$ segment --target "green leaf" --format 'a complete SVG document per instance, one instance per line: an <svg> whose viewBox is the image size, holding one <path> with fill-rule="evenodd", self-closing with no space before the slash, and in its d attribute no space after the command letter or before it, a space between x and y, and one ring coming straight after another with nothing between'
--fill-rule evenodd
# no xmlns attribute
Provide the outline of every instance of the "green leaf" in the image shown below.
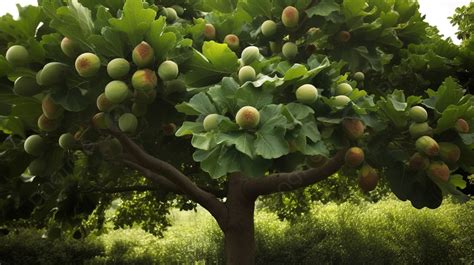
<svg viewBox="0 0 474 265"><path fill-rule="evenodd" d="M178 137L184 136L187 135L191 135L194 133L199 133L204 131L204 128L201 122L194 122L184 121L181 127L176 131L175 135Z"/></svg>
<svg viewBox="0 0 474 265"><path fill-rule="evenodd" d="M216 136L216 140L217 144L234 145L238 151L244 154L245 154L251 158L255 158L255 146L254 144L255 140L255 136L246 132L232 132L234 133L219 134Z"/></svg>
<svg viewBox="0 0 474 265"><path fill-rule="evenodd" d="M462 175L456 174L455 175L451 175L449 179L449 182L456 187L461 189L465 189L467 186L467 182L464 180Z"/></svg>
<svg viewBox="0 0 474 265"><path fill-rule="evenodd" d="M435 131L436 133L440 133L449 129L453 128L456 122L459 118L463 117L466 112L471 105L472 103L469 102L467 103L459 106L455 105L451 105L446 108L445 108L437 122L437 127L436 125Z"/></svg>
<svg viewBox="0 0 474 265"><path fill-rule="evenodd" d="M204 55L214 67L214 68L226 73L231 73L236 71L239 66L238 59L235 53L229 48L227 44L219 43L212 41L208 42L204 42L202 49Z"/></svg>
<svg viewBox="0 0 474 265"><path fill-rule="evenodd" d="M324 17L329 15L333 12L339 11L340 7L338 3L337 3L333 0L322 0L322 1L306 10L308 17L319 16L324 16Z"/></svg>
<svg viewBox="0 0 474 265"><path fill-rule="evenodd" d="M180 104L176 105L176 109L180 112L184 113L188 115L197 115L202 114L206 115L214 113L218 113L214 105L209 98L205 93L201 92L201 93L197 94L191 98L192 99L188 102L184 102Z"/></svg>
<svg viewBox="0 0 474 265"><path fill-rule="evenodd" d="M367 5L365 0L344 0L342 5L343 9L342 11L346 18L346 20L348 20L355 17L363 15L363 11Z"/></svg>
<svg viewBox="0 0 474 265"><path fill-rule="evenodd" d="M24 125L20 118L19 117L9 116L0 116L0 130L4 133L10 135L18 135L22 137L26 137L25 134L25 130Z"/></svg>
<svg viewBox="0 0 474 265"><path fill-rule="evenodd" d="M101 35L94 35L90 36L88 40L96 47L96 53L105 57L124 57L123 48L123 42L118 32L113 31L110 27L104 27L102 30Z"/></svg>
<svg viewBox="0 0 474 265"><path fill-rule="evenodd" d="M216 10L223 13L230 13L234 11L236 9L238 0L203 0L204 9L207 10Z"/></svg>
<svg viewBox="0 0 474 265"><path fill-rule="evenodd" d="M122 17L118 19L114 18L110 19L109 22L113 29L123 32L127 35L131 45L135 46L143 40L145 35L149 29L151 24L154 20L156 16L156 12L152 9L147 9L143 8L143 4L141 0L126 0L125 4L123 8L123 12Z"/></svg>
<svg viewBox="0 0 474 265"><path fill-rule="evenodd" d="M177 39L176 34L172 32L164 32L166 25L166 18L162 16L155 20L151 23L150 30L147 32L146 37L147 42L153 47L156 57L163 60L167 55L171 49L175 47Z"/></svg>
<svg viewBox="0 0 474 265"><path fill-rule="evenodd" d="M463 96L464 92L461 86L457 82L456 80L451 77L447 77L438 89L436 93L435 107L437 111L442 112L450 105L456 105Z"/></svg>
<svg viewBox="0 0 474 265"><path fill-rule="evenodd" d="M298 64L294 64L291 68L287 70L284 76L284 80L287 81L299 78L305 75L308 71L304 65Z"/></svg>
<svg viewBox="0 0 474 265"><path fill-rule="evenodd" d="M248 105L252 106L258 109L262 108L267 105L272 103L273 99L273 95L268 91L261 89L255 88L250 85L245 85L238 89L235 95L237 102L237 106L242 107Z"/></svg>
<svg viewBox="0 0 474 265"><path fill-rule="evenodd" d="M306 105L298 103L289 103L286 107L291 114L298 120L302 120L309 116L310 115L314 114L314 110L310 107Z"/></svg>
<svg viewBox="0 0 474 265"><path fill-rule="evenodd" d="M230 148L223 145L217 145L216 147L210 150L196 150L193 155L193 159L197 162L201 162L201 167L204 171L209 173L211 177L216 179L225 175L230 172L235 172L239 170L238 160L235 159L236 153L232 152Z"/></svg>
<svg viewBox="0 0 474 265"><path fill-rule="evenodd" d="M191 143L194 148L204 150L208 150L214 147L216 144L214 137L214 133L212 132L205 132L201 133L194 133L192 139Z"/></svg>
<svg viewBox="0 0 474 265"><path fill-rule="evenodd" d="M289 146L287 141L285 140L284 135L285 131L284 128L276 127L271 130L259 130L256 134L257 137L255 141L255 148L256 154L261 156L266 159L272 159L280 157L289 153Z"/></svg>

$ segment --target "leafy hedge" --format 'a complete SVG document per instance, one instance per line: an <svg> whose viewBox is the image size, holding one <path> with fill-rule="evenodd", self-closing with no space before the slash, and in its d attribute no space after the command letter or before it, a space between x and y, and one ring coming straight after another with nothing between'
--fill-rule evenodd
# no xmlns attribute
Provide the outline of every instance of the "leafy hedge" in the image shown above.
<svg viewBox="0 0 474 265"><path fill-rule="evenodd" d="M415 210L408 202L400 202L394 199L384 199L377 204L363 203L358 205L351 203L345 203L338 205L334 203L314 205L309 213L296 222L280 221L274 213L262 212L256 214L257 264L464 264L474 259L474 231L472 227L474 220L474 202L462 205L445 201L438 210ZM222 237L217 226L210 216L202 210L195 213L173 213L174 225L164 233L164 238L158 238L140 229L121 229L96 237L90 237L84 241L67 240L63 241L49 241L40 238L40 233L29 230L16 234L0 237L0 260L4 264L77 264L81 261L86 264L224 264L222 253Z"/></svg>

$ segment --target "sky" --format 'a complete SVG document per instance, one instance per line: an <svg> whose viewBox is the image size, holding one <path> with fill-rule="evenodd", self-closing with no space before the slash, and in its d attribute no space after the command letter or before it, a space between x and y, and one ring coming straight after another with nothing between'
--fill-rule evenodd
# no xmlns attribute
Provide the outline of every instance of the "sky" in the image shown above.
<svg viewBox="0 0 474 265"><path fill-rule="evenodd" d="M432 25L437 26L441 33L446 37L451 37L454 43L460 43L455 36L455 32L458 30L451 25L448 18L450 16L454 13L455 8L461 6L469 4L471 0L418 0L420 4L421 13L426 15L426 21ZM4 15L6 13L10 13L17 17L16 4L25 5L36 5L37 1L35 0L0 0L0 15Z"/></svg>

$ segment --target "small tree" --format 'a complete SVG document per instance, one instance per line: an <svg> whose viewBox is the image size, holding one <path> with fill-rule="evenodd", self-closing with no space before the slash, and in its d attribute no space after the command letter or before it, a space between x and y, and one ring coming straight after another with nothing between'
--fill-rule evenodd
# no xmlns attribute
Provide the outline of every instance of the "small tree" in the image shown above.
<svg viewBox="0 0 474 265"><path fill-rule="evenodd" d="M473 71L462 67L457 46L440 38L423 20L416 3L409 1L281 1L277 0L247 1L195 0L144 2L137 0L69 1L41 0L38 7L19 7L20 19L14 20L8 15L1 19L0 47L7 52L0 57L1 95L1 128L5 135L1 154L2 180L2 219L32 218L42 225L65 228L77 226L95 210L100 225L104 219L103 212L113 197L110 193L154 191L153 196L134 197L140 207L137 216L127 216L130 224L135 218L166 224L165 213L178 199L180 208L189 208L188 200L201 205L211 213L224 233L227 264L254 264L255 249L253 216L255 200L265 195L296 190L323 180L337 172L354 177L364 192L375 190L379 181L386 181L399 199L409 201L417 208L440 206L444 194L451 194L462 202L469 198L456 188L466 186L463 176L453 172L459 169L473 174L474 134L470 128L474 120L474 98L468 94L456 79L459 72ZM50 228L50 236L59 230Z"/></svg>

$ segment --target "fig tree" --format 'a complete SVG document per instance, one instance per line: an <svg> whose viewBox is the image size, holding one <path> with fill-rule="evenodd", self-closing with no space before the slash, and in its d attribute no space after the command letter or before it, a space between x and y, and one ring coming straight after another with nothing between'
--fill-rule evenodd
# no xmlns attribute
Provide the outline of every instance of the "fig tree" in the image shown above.
<svg viewBox="0 0 474 265"><path fill-rule="evenodd" d="M171 80L176 79L179 73L179 69L177 64L175 62L168 60L160 64L159 68L158 69L158 75L163 81L167 81Z"/></svg>
<svg viewBox="0 0 474 265"><path fill-rule="evenodd" d="M272 41L270 41L269 44L271 52L274 54L280 53L282 48L280 44L280 43Z"/></svg>
<svg viewBox="0 0 474 265"><path fill-rule="evenodd" d="M469 133L470 129L470 127L467 121L461 118L455 122L455 126L454 126L457 132L462 133Z"/></svg>
<svg viewBox="0 0 474 265"><path fill-rule="evenodd" d="M318 96L318 91L316 87L310 84L306 84L299 86L295 93L298 101L305 104L309 104L313 103L317 100Z"/></svg>
<svg viewBox="0 0 474 265"><path fill-rule="evenodd" d="M31 175L36 176L43 175L47 168L47 165L44 159L38 158L29 163L28 170Z"/></svg>
<svg viewBox="0 0 474 265"><path fill-rule="evenodd" d="M448 166L443 162L439 161L432 161L426 171L427 175L433 178L446 182L449 180L450 171Z"/></svg>
<svg viewBox="0 0 474 265"><path fill-rule="evenodd" d="M107 112L111 110L111 109L116 105L109 101L105 95L105 93L101 93L97 98L96 103L98 110L103 112Z"/></svg>
<svg viewBox="0 0 474 265"><path fill-rule="evenodd" d="M214 26L213 25L208 23L209 24L205 24L204 32L204 36L207 40L211 40L215 39L216 35L216 31Z"/></svg>
<svg viewBox="0 0 474 265"><path fill-rule="evenodd" d="M364 135L365 127L364 123L360 120L351 118L347 118L342 121L342 126L344 131L348 138L352 139L350 140L355 140L359 139Z"/></svg>
<svg viewBox="0 0 474 265"><path fill-rule="evenodd" d="M184 81L179 79L173 79L175 80L167 81L165 83L164 91L165 95L166 95L174 93L181 93L186 92L186 85Z"/></svg>
<svg viewBox="0 0 474 265"><path fill-rule="evenodd" d="M308 165L313 168L318 168L324 165L328 159L324 156L320 155L314 155L316 156L311 156L306 159Z"/></svg>
<svg viewBox="0 0 474 265"><path fill-rule="evenodd" d="M355 72L353 76L355 80L359 82L364 81L365 77L364 73L362 72Z"/></svg>
<svg viewBox="0 0 474 265"><path fill-rule="evenodd" d="M182 16L184 13L184 8L182 6L178 5L172 5L171 8L172 8L176 11L177 15Z"/></svg>
<svg viewBox="0 0 474 265"><path fill-rule="evenodd" d="M459 147L455 144L448 142L440 142L439 145L439 154L442 160L447 163L449 164L453 164L457 162L460 158L461 154L461 151Z"/></svg>
<svg viewBox="0 0 474 265"><path fill-rule="evenodd" d="M60 136L58 141L59 145L62 149L68 150L73 148L76 142L76 141L74 137L71 133L65 133Z"/></svg>
<svg viewBox="0 0 474 265"><path fill-rule="evenodd" d="M100 68L101 64L101 62L98 56L92 53L84 53L80 55L76 58L75 65L76 70L81 77L86 77L86 78L95 76L98 72Z"/></svg>
<svg viewBox="0 0 474 265"><path fill-rule="evenodd" d="M254 46L251 46L247 47L243 50L241 55L241 59L244 65L248 65L254 62L260 55L260 53L258 47Z"/></svg>
<svg viewBox="0 0 474 265"><path fill-rule="evenodd" d="M409 132L412 137L416 139L422 136L432 136L433 132L433 129L429 126L427 122L424 122L420 123L412 123L409 127Z"/></svg>
<svg viewBox="0 0 474 265"><path fill-rule="evenodd" d="M69 67L65 64L57 62L51 62L44 65L44 66L41 71L40 70L37 74L37 83L40 85L45 86L49 86L62 82L63 79L64 81L64 74L67 70Z"/></svg>
<svg viewBox="0 0 474 265"><path fill-rule="evenodd" d="M357 147L352 147L348 149L345 154L345 163L347 166L355 168L361 165L365 158L365 156L364 152L361 148Z"/></svg>
<svg viewBox="0 0 474 265"><path fill-rule="evenodd" d="M255 108L251 106L245 106L240 109L239 110L236 115L236 122L241 128L246 129L252 129L257 127L260 121L260 115L259 111Z"/></svg>
<svg viewBox="0 0 474 265"><path fill-rule="evenodd" d="M334 106L339 107L345 107L351 100L350 98L344 95L339 95L334 97L334 101L333 102Z"/></svg>
<svg viewBox="0 0 474 265"><path fill-rule="evenodd" d="M338 40L343 43L344 43L348 42L351 38L351 33L347 31L340 31L338 34Z"/></svg>
<svg viewBox="0 0 474 265"><path fill-rule="evenodd" d="M43 113L38 119L38 120L37 124L39 129L46 132L51 132L56 130L59 126L60 125L59 120L55 119L48 119Z"/></svg>
<svg viewBox="0 0 474 265"><path fill-rule="evenodd" d="M150 104L155 100L157 92L156 89L151 89L153 90L135 90L133 95L134 97L135 102L145 104Z"/></svg>
<svg viewBox="0 0 474 265"><path fill-rule="evenodd" d="M64 110L60 105L55 103L50 95L47 95L43 98L42 103L42 110L44 115L49 119L56 119L60 117L64 112Z"/></svg>
<svg viewBox="0 0 474 265"><path fill-rule="evenodd" d="M239 71L238 75L240 83L244 83L248 81L254 81L256 77L256 73L253 67L249 66L243 66Z"/></svg>
<svg viewBox="0 0 474 265"><path fill-rule="evenodd" d="M230 49L235 51L239 49L240 45L240 42L238 36L234 34L227 34L224 39L224 43L226 43Z"/></svg>
<svg viewBox="0 0 474 265"><path fill-rule="evenodd" d="M218 127L219 115L217 114L209 114L204 118L203 123L204 130L209 131L216 129Z"/></svg>
<svg viewBox="0 0 474 265"><path fill-rule="evenodd" d="M60 46L63 53L67 56L71 58L73 58L77 57L80 51L80 48L76 41L73 40L67 37L64 37L61 42Z"/></svg>
<svg viewBox="0 0 474 265"><path fill-rule="evenodd" d="M292 42L286 42L283 46L282 48L282 52L283 56L289 60L291 60L295 58L297 56L298 52L298 48L296 44Z"/></svg>
<svg viewBox="0 0 474 265"><path fill-rule="evenodd" d="M335 90L336 95L347 95L351 93L353 89L351 85L347 83L342 83L338 85Z"/></svg>
<svg viewBox="0 0 474 265"><path fill-rule="evenodd" d="M172 23L173 23L178 19L178 15L175 9L168 7L170 8L166 8L166 18L167 22Z"/></svg>
<svg viewBox="0 0 474 265"><path fill-rule="evenodd" d="M281 20L284 26L288 28L293 28L297 26L299 21L299 12L295 7L291 6L287 6L283 11L281 16Z"/></svg>
<svg viewBox="0 0 474 265"><path fill-rule="evenodd" d="M109 76L113 79L118 79L122 78L128 74L130 70L130 64L126 59L122 58L116 58L112 60L107 64L107 72Z"/></svg>
<svg viewBox="0 0 474 265"><path fill-rule="evenodd" d="M267 20L263 22L261 26L261 31L264 36L269 37L273 36L276 33L277 27L276 23L272 20Z"/></svg>
<svg viewBox="0 0 474 265"><path fill-rule="evenodd" d="M439 145L434 139L429 136L422 136L416 140L416 149L421 153L425 154L429 156L434 156L438 154L439 152Z"/></svg>
<svg viewBox="0 0 474 265"><path fill-rule="evenodd" d="M146 115L147 111L147 107L148 108L146 104L142 103L141 103L136 102L132 104L132 109L131 107L132 114L133 114L137 117L141 117L145 115Z"/></svg>
<svg viewBox="0 0 474 265"><path fill-rule="evenodd" d="M37 83L35 78L34 77L26 76L21 76L16 79L14 83L14 87L13 90L15 94L28 97L33 96L41 92L42 90L38 84Z"/></svg>
<svg viewBox="0 0 474 265"><path fill-rule="evenodd" d="M99 149L102 154L107 157L115 157L119 156L122 152L123 148L119 140L115 138L111 139L108 139L104 141L99 144Z"/></svg>
<svg viewBox="0 0 474 265"><path fill-rule="evenodd" d="M410 119L418 123L421 123L426 121L428 117L428 113L427 112L423 107L419 106L415 106L410 109L409 114Z"/></svg>
<svg viewBox="0 0 474 265"><path fill-rule="evenodd" d="M92 117L92 123L95 128L100 129L106 129L109 127L107 122L106 117L104 112L100 112L96 114Z"/></svg>
<svg viewBox="0 0 474 265"><path fill-rule="evenodd" d="M143 90L148 91L156 88L158 80L156 75L155 72L149 69L140 69L135 72L132 77L131 82L134 89L139 90Z"/></svg>
<svg viewBox="0 0 474 265"><path fill-rule="evenodd" d="M29 61L29 53L27 49L24 46L20 45L12 45L7 51L5 56L7 61L14 66L22 66L26 65Z"/></svg>
<svg viewBox="0 0 474 265"><path fill-rule="evenodd" d="M175 133L177 128L176 124L172 123L166 123L168 124L163 124L162 127L163 134L166 136L173 136Z"/></svg>
<svg viewBox="0 0 474 265"><path fill-rule="evenodd" d="M154 59L154 51L152 47L146 42L143 41L135 47L132 52L132 60L137 67L142 68L148 66L152 64Z"/></svg>
<svg viewBox="0 0 474 265"><path fill-rule="evenodd" d="M134 133L137 127L138 123L136 116L130 113L126 113L122 115L121 115L118 121L118 123L120 130L126 133Z"/></svg>
<svg viewBox="0 0 474 265"><path fill-rule="evenodd" d="M122 81L115 80L108 83L105 88L105 96L110 102L114 104L118 104L122 102L127 98L129 94L129 90L127 84Z"/></svg>
<svg viewBox="0 0 474 265"><path fill-rule="evenodd" d="M365 164L366 165L363 165L359 171L359 175L358 184L362 191L367 192L371 191L375 189L377 185L379 180L379 176L376 169L375 169L369 165Z"/></svg>
<svg viewBox="0 0 474 265"><path fill-rule="evenodd" d="M418 152L416 152L410 157L409 162L409 168L414 171L418 171L427 169L430 163L430 160L424 155Z"/></svg>
<svg viewBox="0 0 474 265"><path fill-rule="evenodd" d="M40 135L30 135L25 141L24 144L24 148L25 152L31 155L35 156L39 156L44 152L45 146L46 148L45 143L43 139Z"/></svg>

